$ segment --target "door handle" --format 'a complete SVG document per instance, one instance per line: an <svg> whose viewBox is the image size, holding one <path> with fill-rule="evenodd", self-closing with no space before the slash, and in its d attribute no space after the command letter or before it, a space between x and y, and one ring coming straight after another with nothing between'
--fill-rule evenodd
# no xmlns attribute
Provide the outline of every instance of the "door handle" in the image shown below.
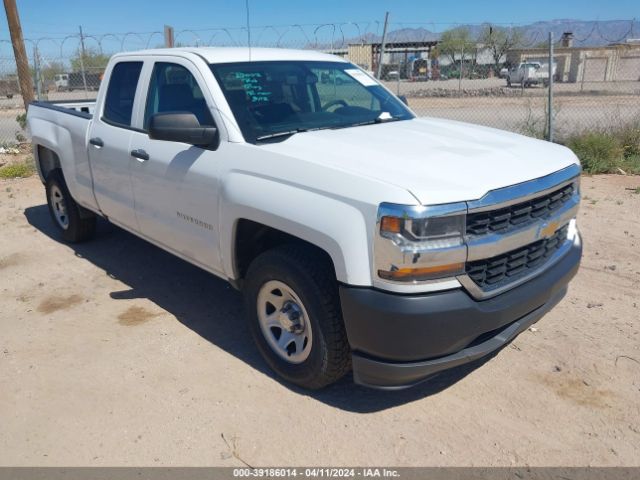
<svg viewBox="0 0 640 480"><path fill-rule="evenodd" d="M89 143L99 148L104 146L104 143L101 138L97 137L96 137L89 139Z"/></svg>
<svg viewBox="0 0 640 480"><path fill-rule="evenodd" d="M145 150L141 149L137 149L130 152L130 155L134 157L140 161L148 161L150 157L149 156L149 155Z"/></svg>

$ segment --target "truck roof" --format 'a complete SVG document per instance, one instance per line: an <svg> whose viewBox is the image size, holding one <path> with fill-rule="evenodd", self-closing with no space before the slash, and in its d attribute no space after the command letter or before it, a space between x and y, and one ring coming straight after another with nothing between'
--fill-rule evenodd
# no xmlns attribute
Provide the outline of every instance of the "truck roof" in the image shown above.
<svg viewBox="0 0 640 480"><path fill-rule="evenodd" d="M319 61L347 62L348 61L340 57L311 50L268 48L226 47L183 47L179 48L173 48L151 49L127 52L117 54L113 57L120 57L146 55L155 56L170 55L174 55L182 53L190 53L198 55L202 57L209 63L224 63L254 61L298 60Z"/></svg>

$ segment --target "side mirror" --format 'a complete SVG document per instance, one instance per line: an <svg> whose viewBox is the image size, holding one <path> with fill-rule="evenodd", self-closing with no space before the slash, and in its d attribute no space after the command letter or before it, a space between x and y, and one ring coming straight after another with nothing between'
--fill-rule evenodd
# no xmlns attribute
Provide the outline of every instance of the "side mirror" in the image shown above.
<svg viewBox="0 0 640 480"><path fill-rule="evenodd" d="M405 95L398 95L398 99L400 99L404 104L408 106L408 101Z"/></svg>
<svg viewBox="0 0 640 480"><path fill-rule="evenodd" d="M217 141L218 135L218 131L216 127L206 126L201 126L197 118L193 113L187 112L169 112L165 113L157 113L151 117L149 127L149 138L156 140L162 140L176 142L180 142L202 147L211 146Z"/></svg>

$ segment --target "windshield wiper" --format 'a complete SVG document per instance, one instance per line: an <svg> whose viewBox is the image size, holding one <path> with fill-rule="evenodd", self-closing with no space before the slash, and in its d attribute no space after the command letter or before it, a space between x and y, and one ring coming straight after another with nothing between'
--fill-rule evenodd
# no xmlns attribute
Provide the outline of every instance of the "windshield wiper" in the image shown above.
<svg viewBox="0 0 640 480"><path fill-rule="evenodd" d="M291 130L272 133L256 137L256 141L259 141L286 136L290 136L298 133L311 131L317 129L301 128Z"/></svg>
<svg viewBox="0 0 640 480"><path fill-rule="evenodd" d="M403 119L399 116L391 116L388 112L384 112L374 119L365 121L359 123L343 125L328 126L309 128L304 128L302 127L290 130L271 133L256 137L255 141L260 141L287 136L291 136L297 133L308 132L329 129L339 129L353 127L396 121Z"/></svg>
<svg viewBox="0 0 640 480"><path fill-rule="evenodd" d="M374 119L361 122L353 124L341 125L333 127L331 128L336 129L340 129L354 127L384 123L395 121L399 121L403 118L399 116L390 116L381 118L383 114Z"/></svg>

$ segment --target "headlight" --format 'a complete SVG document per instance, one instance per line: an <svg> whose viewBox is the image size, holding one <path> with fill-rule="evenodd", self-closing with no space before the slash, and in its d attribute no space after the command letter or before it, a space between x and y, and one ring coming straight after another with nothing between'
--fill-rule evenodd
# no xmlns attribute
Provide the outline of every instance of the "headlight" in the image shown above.
<svg viewBox="0 0 640 480"><path fill-rule="evenodd" d="M464 242L466 203L453 204L428 207L415 207L387 204L382 204L379 209L377 231L375 246L375 263L378 276L387 281L407 283L424 281L453 276L464 272L464 266L466 258L466 247Z"/></svg>

